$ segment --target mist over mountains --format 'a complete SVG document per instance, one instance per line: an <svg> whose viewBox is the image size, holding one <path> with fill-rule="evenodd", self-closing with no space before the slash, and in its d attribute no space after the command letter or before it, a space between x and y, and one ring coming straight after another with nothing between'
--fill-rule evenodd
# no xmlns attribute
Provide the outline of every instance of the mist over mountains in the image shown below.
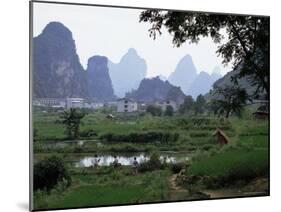
<svg viewBox="0 0 281 212"><path fill-rule="evenodd" d="M131 91L134 89L137 89L141 80L144 79L147 73L147 66L145 60L143 59L138 55L136 50L132 48L130 48L126 54L122 57L119 63L114 63L110 61L109 62L108 64L109 72L113 85L114 90L116 95L119 97L124 97L126 92Z"/></svg>
<svg viewBox="0 0 281 212"><path fill-rule="evenodd" d="M69 29L61 23L57 22L50 22L44 29L41 34L33 38L33 94L35 98L55 98L78 97L99 101L111 101L117 98L127 96L144 101L172 99L178 102L186 95L191 95L195 98L200 94L207 94L215 81L222 77L219 68L215 68L212 74L205 72L198 72L190 55L184 56L179 62L175 69L168 78L161 75L151 79L147 79L147 68L146 61L140 57L135 48L130 48L118 63L114 63L106 56L94 55L88 59L87 69L84 70L77 55L75 42Z"/></svg>
<svg viewBox="0 0 281 212"><path fill-rule="evenodd" d="M176 86L179 86L186 95L190 95L194 98L195 98L200 94L204 94L208 93L212 86L215 81L222 77L219 67L215 67L211 75L206 72L202 71L199 74L194 64L191 56L189 55L185 55L180 61L176 67L175 71L170 74L169 79L168 79L170 83Z"/></svg>
<svg viewBox="0 0 281 212"><path fill-rule="evenodd" d="M180 86L183 92L187 94L192 83L195 79L197 76L197 71L195 67L191 56L190 55L186 55L180 60L176 67L175 71L171 73L168 79L169 82L174 85L179 86Z"/></svg>

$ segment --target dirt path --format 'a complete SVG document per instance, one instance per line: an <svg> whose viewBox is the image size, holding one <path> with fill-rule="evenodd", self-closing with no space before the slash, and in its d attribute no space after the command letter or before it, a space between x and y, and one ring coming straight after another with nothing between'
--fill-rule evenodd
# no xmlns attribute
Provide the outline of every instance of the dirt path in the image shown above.
<svg viewBox="0 0 281 212"><path fill-rule="evenodd" d="M174 174L170 176L168 182L169 180L170 190L171 188L170 195L170 200L176 201L179 200L184 200L188 199L189 195L189 191L186 189L178 185L176 181L177 177L180 173L176 174Z"/></svg>
<svg viewBox="0 0 281 212"><path fill-rule="evenodd" d="M170 188L173 190L180 191L184 190L185 191L187 190L182 188L183 187L178 186L176 182L176 177L177 179L178 174L174 174L169 178Z"/></svg>
<svg viewBox="0 0 281 212"><path fill-rule="evenodd" d="M259 178L252 181L252 182L245 186L239 189L237 188L225 188L213 190L205 190L199 192L209 197L210 198L214 198L233 197L252 196L265 195L267 194L268 182L268 180L263 178ZM170 189L171 187L171 197L173 200L177 200L186 198L189 194L189 190L178 185L176 181L177 177L182 173L180 172L181 173L171 175L169 179Z"/></svg>
<svg viewBox="0 0 281 212"><path fill-rule="evenodd" d="M268 179L264 178L259 178L254 180L247 185L239 189L237 188L229 188L213 190L206 190L202 191L203 193L209 195L211 199L212 198L232 197L235 197L240 196L238 197L247 196L251 196L266 195L268 192Z"/></svg>

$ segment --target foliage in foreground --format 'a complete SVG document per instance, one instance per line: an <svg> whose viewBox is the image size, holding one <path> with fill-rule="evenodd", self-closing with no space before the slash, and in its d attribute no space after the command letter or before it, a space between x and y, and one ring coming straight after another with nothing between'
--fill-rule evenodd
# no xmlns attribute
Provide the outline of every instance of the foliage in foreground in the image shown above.
<svg viewBox="0 0 281 212"><path fill-rule="evenodd" d="M42 160L34 165L34 190L44 190L46 189L48 191L55 187L59 182L64 182L68 187L71 183L71 178L67 169L63 161L60 157L55 156L51 156Z"/></svg>

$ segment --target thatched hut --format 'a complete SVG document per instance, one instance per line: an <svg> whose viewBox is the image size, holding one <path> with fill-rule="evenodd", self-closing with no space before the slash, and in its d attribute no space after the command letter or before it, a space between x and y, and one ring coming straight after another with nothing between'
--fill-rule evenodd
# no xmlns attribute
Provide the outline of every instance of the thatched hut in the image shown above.
<svg viewBox="0 0 281 212"><path fill-rule="evenodd" d="M229 142L229 138L227 136L221 129L217 128L215 132L214 131L213 136L217 136L218 143L222 145L228 144Z"/></svg>

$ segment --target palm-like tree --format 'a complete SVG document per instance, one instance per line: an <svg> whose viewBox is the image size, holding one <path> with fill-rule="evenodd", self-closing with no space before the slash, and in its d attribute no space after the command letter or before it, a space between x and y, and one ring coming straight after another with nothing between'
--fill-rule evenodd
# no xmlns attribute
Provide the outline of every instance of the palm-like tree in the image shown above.
<svg viewBox="0 0 281 212"><path fill-rule="evenodd" d="M69 109L71 110L64 111L62 115L61 116L62 122L65 126L66 124L66 130L65 132L69 138L71 138L75 139L79 137L79 129L81 120L85 115L85 114L80 112L76 109L74 108Z"/></svg>

